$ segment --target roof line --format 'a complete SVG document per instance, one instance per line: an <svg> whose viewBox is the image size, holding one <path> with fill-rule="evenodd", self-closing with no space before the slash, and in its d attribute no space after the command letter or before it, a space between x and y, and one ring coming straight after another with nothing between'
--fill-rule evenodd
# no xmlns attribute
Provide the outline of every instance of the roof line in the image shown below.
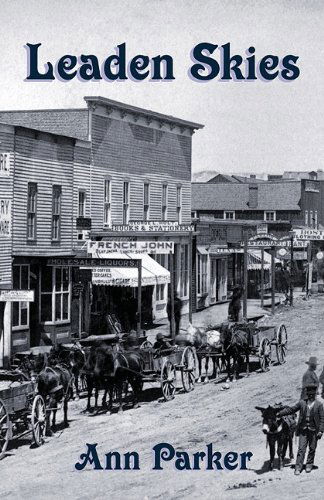
<svg viewBox="0 0 324 500"><path fill-rule="evenodd" d="M58 112L75 111L88 111L88 109L86 108L43 108L41 109L34 109L14 110L0 110L0 113L22 113L39 112L58 111Z"/></svg>
<svg viewBox="0 0 324 500"><path fill-rule="evenodd" d="M15 124L7 122L0 120L0 125L10 126L11 127L16 128L20 128L51 135L54 136L64 137L70 139L77 141L90 142L88 139L84 138L84 139L79 137L55 132L49 130L37 128L34 127L21 124Z"/></svg>
<svg viewBox="0 0 324 500"><path fill-rule="evenodd" d="M202 124L185 120L168 115L138 107L117 101L107 98L99 96L85 96L84 99L87 103L90 102L97 102L106 105L134 112L138 114L142 114L154 117L158 119L164 120L170 122L174 122L195 129L200 129L204 127Z"/></svg>

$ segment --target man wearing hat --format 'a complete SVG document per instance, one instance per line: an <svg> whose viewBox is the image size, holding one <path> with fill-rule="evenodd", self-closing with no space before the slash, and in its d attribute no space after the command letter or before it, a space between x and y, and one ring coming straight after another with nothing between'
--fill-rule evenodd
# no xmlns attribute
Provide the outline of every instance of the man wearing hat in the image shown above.
<svg viewBox="0 0 324 500"><path fill-rule="evenodd" d="M312 385L319 387L319 382L318 377L316 373L317 364L317 358L313 356L312 355L306 363L308 365L308 369L307 370L304 374L302 380L302 386L301 399L306 399L307 396L306 391L306 387Z"/></svg>
<svg viewBox="0 0 324 500"><path fill-rule="evenodd" d="M168 349L172 347L171 345L166 339L163 333L162 332L158 332L156 336L156 341L153 346L154 349L161 350Z"/></svg>
<svg viewBox="0 0 324 500"><path fill-rule="evenodd" d="M306 472L308 473L312 471L318 439L321 439L324 431L324 411L323 404L316 399L318 385L306 385L306 400L302 399L294 406L280 411L277 415L278 417L293 414L299 411L299 419L297 424L296 433L299 437L299 443L295 469L295 475L299 475L302 471L306 450L308 445L309 449L306 464Z"/></svg>

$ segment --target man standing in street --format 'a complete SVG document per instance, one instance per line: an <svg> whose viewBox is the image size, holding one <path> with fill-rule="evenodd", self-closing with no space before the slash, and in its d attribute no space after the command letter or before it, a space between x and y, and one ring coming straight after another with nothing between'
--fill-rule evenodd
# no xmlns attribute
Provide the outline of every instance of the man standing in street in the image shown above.
<svg viewBox="0 0 324 500"><path fill-rule="evenodd" d="M175 293L174 300L174 309L175 331L175 336L179 335L181 316L182 302L178 295L176 294ZM171 323L172 325L172 315L171 298L171 294L169 294L167 306L167 312L168 318L170 325L170 333L172 336L172 331L171 333L172 328Z"/></svg>
<svg viewBox="0 0 324 500"><path fill-rule="evenodd" d="M318 439L321 439L324 431L324 411L323 404L316 399L318 385L310 385L306 387L307 400L301 399L297 404L292 407L280 411L277 415L278 417L293 414L299 411L299 419L297 425L296 433L299 437L299 443L295 469L295 475L299 475L302 471L306 450L308 445L309 449L306 464L306 472L308 473L312 472Z"/></svg>
<svg viewBox="0 0 324 500"><path fill-rule="evenodd" d="M306 387L310 385L319 386L319 381L316 373L317 365L317 358L313 356L311 356L307 362L308 366L308 370L304 373L302 380L302 386L301 399L306 399L307 396L306 391Z"/></svg>

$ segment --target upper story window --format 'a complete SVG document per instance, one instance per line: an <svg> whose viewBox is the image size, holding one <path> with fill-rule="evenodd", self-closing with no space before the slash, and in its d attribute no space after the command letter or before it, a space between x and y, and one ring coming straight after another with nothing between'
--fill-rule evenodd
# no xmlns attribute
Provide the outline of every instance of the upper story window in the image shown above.
<svg viewBox="0 0 324 500"><path fill-rule="evenodd" d="M52 241L60 241L61 225L61 201L62 191L61 186L55 185L52 189Z"/></svg>
<svg viewBox="0 0 324 500"><path fill-rule="evenodd" d="M305 210L305 225L308 226L308 210Z"/></svg>
<svg viewBox="0 0 324 500"><path fill-rule="evenodd" d="M86 207L86 191L84 190L79 190L78 197L78 216L81 217L85 217Z"/></svg>
<svg viewBox="0 0 324 500"><path fill-rule="evenodd" d="M313 228L314 226L314 221L313 212L311 209L309 212L309 226Z"/></svg>
<svg viewBox="0 0 324 500"><path fill-rule="evenodd" d="M168 186L167 184L163 184L162 187L162 221L166 221L168 216Z"/></svg>
<svg viewBox="0 0 324 500"><path fill-rule="evenodd" d="M36 240L36 221L37 199L37 184L31 182L28 183L27 212L27 239L31 241Z"/></svg>
<svg viewBox="0 0 324 500"><path fill-rule="evenodd" d="M318 213L316 209L314 212L314 228L317 229L318 227Z"/></svg>
<svg viewBox="0 0 324 500"><path fill-rule="evenodd" d="M128 224L129 220L129 201L130 197L129 186L130 183L128 181L124 181L123 184L123 224Z"/></svg>
<svg viewBox="0 0 324 500"><path fill-rule="evenodd" d="M149 216L150 198L150 187L149 183L144 183L143 192L143 219L144 221L148 221L149 220Z"/></svg>
<svg viewBox="0 0 324 500"><path fill-rule="evenodd" d="M177 214L177 220L180 225L182 221L182 186L177 186L176 196L176 200L177 206L176 204Z"/></svg>
<svg viewBox="0 0 324 500"><path fill-rule="evenodd" d="M235 211L224 211L224 219L231 220L235 220Z"/></svg>
<svg viewBox="0 0 324 500"><path fill-rule="evenodd" d="M111 180L109 179L105 179L104 182L104 195L103 220L103 224L107 226L111 226Z"/></svg>
<svg viewBox="0 0 324 500"><path fill-rule="evenodd" d="M276 221L276 212L274 211L265 211L264 214L264 220L270 222Z"/></svg>

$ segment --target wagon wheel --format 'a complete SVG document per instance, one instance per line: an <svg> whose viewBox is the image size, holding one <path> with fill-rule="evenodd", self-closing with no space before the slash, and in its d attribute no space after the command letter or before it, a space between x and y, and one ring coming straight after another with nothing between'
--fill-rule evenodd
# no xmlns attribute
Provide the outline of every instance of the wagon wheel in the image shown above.
<svg viewBox="0 0 324 500"><path fill-rule="evenodd" d="M181 371L181 376L183 388L185 392L189 392L194 389L195 382L196 364L196 359L194 350L191 346L187 346L184 350L182 354L181 363L182 366Z"/></svg>
<svg viewBox="0 0 324 500"><path fill-rule="evenodd" d="M263 372L264 372L268 371L270 363L271 363L271 343L268 338L263 338L260 345L259 350L259 355L260 367Z"/></svg>
<svg viewBox="0 0 324 500"><path fill-rule="evenodd" d="M37 446L41 446L44 441L46 429L46 410L45 403L42 397L38 394L34 398L32 406L31 419L32 434L34 439L34 441Z"/></svg>
<svg viewBox="0 0 324 500"><path fill-rule="evenodd" d="M161 389L164 397L166 401L173 399L175 393L176 387L175 389L176 372L175 368L172 362L168 360L164 360L161 370Z"/></svg>
<svg viewBox="0 0 324 500"><path fill-rule="evenodd" d="M8 445L10 434L10 424L9 415L7 410L2 400L0 398L0 460L4 455Z"/></svg>
<svg viewBox="0 0 324 500"><path fill-rule="evenodd" d="M279 364L284 364L286 360L286 356L288 337L286 328L284 324L280 324L280 325L276 330L276 349L277 359Z"/></svg>
<svg viewBox="0 0 324 500"><path fill-rule="evenodd" d="M149 340L145 340L140 346L140 349L151 348L153 347L153 345Z"/></svg>

